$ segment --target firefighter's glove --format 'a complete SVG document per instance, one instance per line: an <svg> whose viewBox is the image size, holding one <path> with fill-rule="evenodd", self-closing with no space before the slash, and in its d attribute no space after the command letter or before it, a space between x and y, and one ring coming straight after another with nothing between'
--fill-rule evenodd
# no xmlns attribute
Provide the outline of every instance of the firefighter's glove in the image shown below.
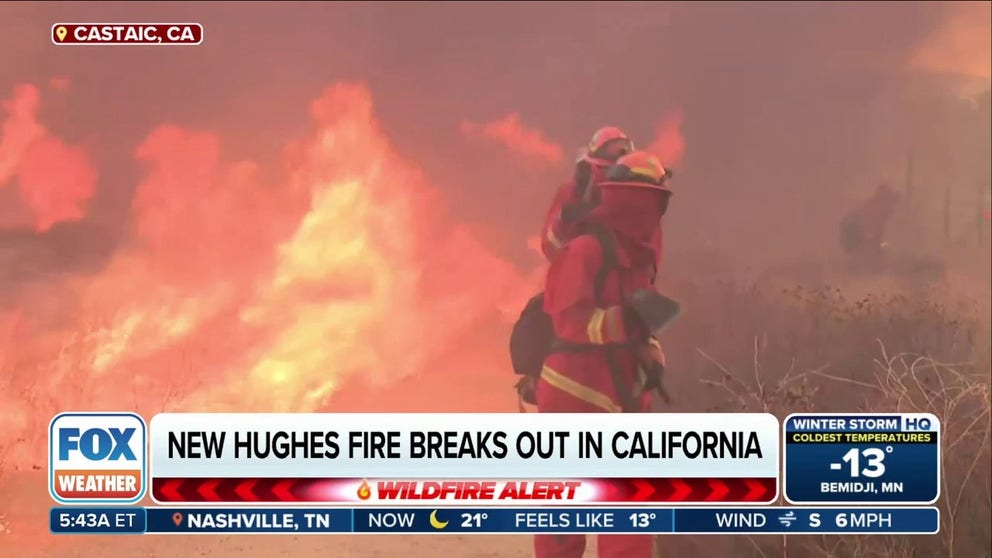
<svg viewBox="0 0 992 558"><path fill-rule="evenodd" d="M667 363L665 354L659 342L655 338L650 338L648 342L639 349L638 354L640 365L645 374L643 387L644 391L656 391L661 398L667 403L670 403L670 397L664 386L663 381Z"/></svg>

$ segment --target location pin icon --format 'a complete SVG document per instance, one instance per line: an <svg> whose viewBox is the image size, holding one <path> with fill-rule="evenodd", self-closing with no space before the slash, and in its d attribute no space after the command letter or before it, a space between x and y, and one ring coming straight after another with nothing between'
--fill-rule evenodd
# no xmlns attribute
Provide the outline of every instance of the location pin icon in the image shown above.
<svg viewBox="0 0 992 558"><path fill-rule="evenodd" d="M67 35L67 30L65 26L60 26L55 29L55 34L58 40L61 42L64 40Z"/></svg>
<svg viewBox="0 0 992 558"><path fill-rule="evenodd" d="M172 518L174 523L177 527L181 524L183 517L182 513L177 512L173 514Z"/></svg>

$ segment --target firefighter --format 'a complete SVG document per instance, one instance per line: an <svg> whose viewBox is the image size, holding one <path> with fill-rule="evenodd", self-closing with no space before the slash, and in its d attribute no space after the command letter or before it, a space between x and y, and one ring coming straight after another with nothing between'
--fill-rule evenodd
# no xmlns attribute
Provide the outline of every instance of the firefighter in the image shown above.
<svg viewBox="0 0 992 558"><path fill-rule="evenodd" d="M884 232L889 220L894 212L899 199L899 194L887 184L883 182L876 189L872 197L868 199L854 212L848 215L842 222L841 238L842 246L848 254L859 256L872 260L877 260L883 256L884 248Z"/></svg>
<svg viewBox="0 0 992 558"><path fill-rule="evenodd" d="M620 157L633 151L634 147L633 143L625 133L616 127L602 127L594 134L575 165L574 175L572 180L560 186L556 192L544 222L541 233L541 244L544 255L550 260L554 255L577 231L576 227L583 214L595 204L595 184L602 180L606 171Z"/></svg>
<svg viewBox="0 0 992 558"><path fill-rule="evenodd" d="M633 151L633 143L623 131L615 127L606 126L597 130L583 150L575 165L572 180L560 186L556 192L545 218L540 235L542 252L550 261L564 245L577 234L580 221L595 205L598 198L595 184L603 179L607 170L620 157ZM553 336L551 320L543 311L543 292L529 300L514 326L510 342L511 361L519 379L515 386L518 394L520 410L524 410L524 404L535 404L535 384L550 346Z"/></svg>
<svg viewBox="0 0 992 558"><path fill-rule="evenodd" d="M653 267L658 255L655 242L672 193L666 184L667 173L656 157L643 152L635 152L620 158L599 185L599 203L577 224L580 233L555 254L548 272L545 287L544 310L551 317L556 338L551 354L546 358L536 389L538 412L646 412L650 393L644 388L652 382L643 372L664 364L664 352L652 336L653 327L632 304L646 293L653 292ZM600 558L651 558L653 542L651 535L601 535L598 542ZM535 536L535 558L581 558L587 541L583 535Z"/></svg>

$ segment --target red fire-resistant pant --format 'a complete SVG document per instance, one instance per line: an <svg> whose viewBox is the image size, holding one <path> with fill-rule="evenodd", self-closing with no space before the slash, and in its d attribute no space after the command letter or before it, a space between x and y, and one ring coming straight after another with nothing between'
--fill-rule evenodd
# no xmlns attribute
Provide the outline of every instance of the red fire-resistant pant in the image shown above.
<svg viewBox="0 0 992 558"><path fill-rule="evenodd" d="M599 558L653 558L653 535L597 535L598 553ZM539 381L537 387L538 411L550 413L601 413L605 411L601 408L576 398L554 387L543 381ZM564 534L562 535L536 535L534 541L535 558L582 558L586 547L586 535Z"/></svg>

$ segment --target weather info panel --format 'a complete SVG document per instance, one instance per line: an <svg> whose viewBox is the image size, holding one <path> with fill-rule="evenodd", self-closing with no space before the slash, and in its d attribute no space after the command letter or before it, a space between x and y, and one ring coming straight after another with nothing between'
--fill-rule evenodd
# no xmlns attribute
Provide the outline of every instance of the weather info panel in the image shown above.
<svg viewBox="0 0 992 558"><path fill-rule="evenodd" d="M52 533L159 534L507 533L750 534L852 533L929 534L939 530L939 511L931 507L902 507L900 498L869 508L771 506L779 498L782 426L774 415L761 413L637 414L569 414L158 414L149 421L133 413L63 413L52 419L49 443L50 493L59 505L50 511L49 526ZM816 473L815 452L795 458L787 467L805 466L799 476L829 484L832 474ZM880 482L904 482L881 475L871 453L864 458L860 441L846 441L860 452L856 465ZM828 427L843 434L849 424L797 422L820 440ZM836 461L846 465L847 445L830 444L841 451ZM147 491L155 506L135 507Z"/></svg>
<svg viewBox="0 0 992 558"><path fill-rule="evenodd" d="M784 496L792 504L932 504L938 500L940 488L940 423L933 414L794 414L786 418L784 426Z"/></svg>

